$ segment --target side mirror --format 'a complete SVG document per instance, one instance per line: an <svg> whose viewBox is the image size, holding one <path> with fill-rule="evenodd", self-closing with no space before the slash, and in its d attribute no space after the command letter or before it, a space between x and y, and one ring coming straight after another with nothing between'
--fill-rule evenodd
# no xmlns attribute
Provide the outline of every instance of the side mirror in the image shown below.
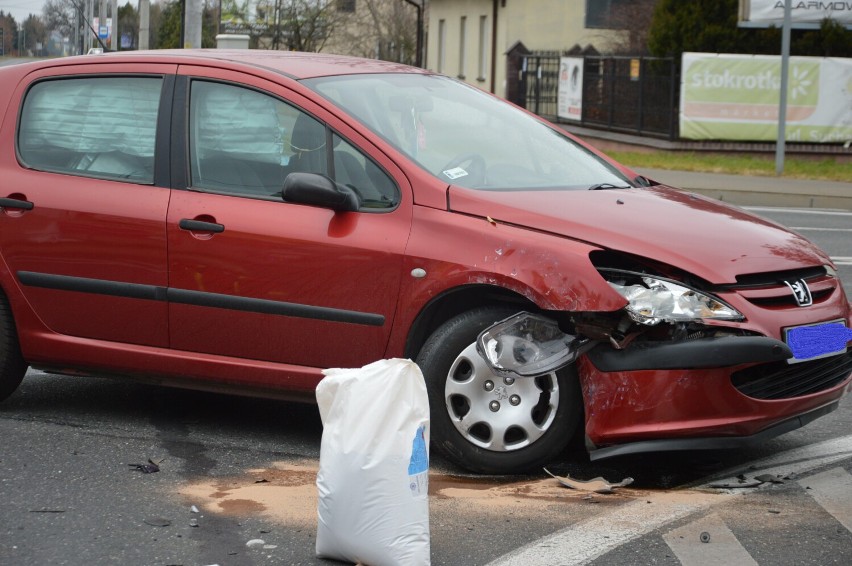
<svg viewBox="0 0 852 566"><path fill-rule="evenodd" d="M291 172L285 179L282 191L282 199L287 202L310 205L326 208L339 212L351 212L358 211L361 205L361 199L351 188L338 184L325 175L303 172Z"/></svg>

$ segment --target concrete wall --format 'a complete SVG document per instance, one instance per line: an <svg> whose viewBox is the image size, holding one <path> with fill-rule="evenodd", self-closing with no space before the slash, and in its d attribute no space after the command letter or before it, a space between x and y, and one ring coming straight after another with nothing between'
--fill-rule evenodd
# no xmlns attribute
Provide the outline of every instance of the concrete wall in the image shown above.
<svg viewBox="0 0 852 566"><path fill-rule="evenodd" d="M492 91L501 96L506 96L506 52L519 40L530 50L566 50L577 44L583 47L591 43L601 52L606 52L612 40L618 37L618 31L585 28L585 0L454 0L430 0L428 14L427 68L460 78L483 89ZM495 4L497 24L496 43L492 43L494 36L493 28ZM496 67L492 78L492 57L496 53Z"/></svg>

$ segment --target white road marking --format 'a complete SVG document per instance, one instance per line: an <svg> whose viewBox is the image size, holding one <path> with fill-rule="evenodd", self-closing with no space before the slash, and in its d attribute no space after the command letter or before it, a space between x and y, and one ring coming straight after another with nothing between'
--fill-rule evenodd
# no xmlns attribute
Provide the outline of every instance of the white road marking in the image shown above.
<svg viewBox="0 0 852 566"><path fill-rule="evenodd" d="M542 538L492 561L488 566L528 566L532 564L586 564L612 550L672 522L728 501L748 490L737 489L709 491L709 485L723 480L735 484L737 475L748 469L748 474L803 475L811 470L847 459L852 458L852 435L790 450L753 462L747 462L706 479L703 483L686 486L696 489L683 489L643 494L640 499L615 508L611 511L572 525L551 535Z"/></svg>
<svg viewBox="0 0 852 566"><path fill-rule="evenodd" d="M848 530L852 532L852 476L842 468L834 468L816 475L799 480L799 484L806 488L808 493L829 513Z"/></svg>
<svg viewBox="0 0 852 566"><path fill-rule="evenodd" d="M838 232L852 232L852 229L835 228L819 227L788 226L790 229L800 231L815 231Z"/></svg>
<svg viewBox="0 0 852 566"><path fill-rule="evenodd" d="M741 544L723 521L716 514L710 514L696 521L669 532L662 537L674 553L683 566L703 566L714 564L729 566L758 566L758 564ZM707 540L702 540L701 536L706 536Z"/></svg>
<svg viewBox="0 0 852 566"><path fill-rule="evenodd" d="M786 208L764 207L743 207L743 208L750 211L769 212L794 213L799 214L824 215L831 216L852 216L852 212L848 212L840 210L832 209L828 210L824 209L798 209Z"/></svg>
<svg viewBox="0 0 852 566"><path fill-rule="evenodd" d="M831 258L833 262L837 265L852 265L852 256L847 257L841 256L836 256Z"/></svg>

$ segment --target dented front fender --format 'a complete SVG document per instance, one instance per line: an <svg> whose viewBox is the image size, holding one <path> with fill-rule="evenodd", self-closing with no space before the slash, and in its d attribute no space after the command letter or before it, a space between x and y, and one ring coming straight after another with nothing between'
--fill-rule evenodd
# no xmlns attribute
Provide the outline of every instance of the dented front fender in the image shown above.
<svg viewBox="0 0 852 566"><path fill-rule="evenodd" d="M476 217L423 207L415 207L410 239L406 250L405 271L423 273L422 277L409 276L404 278L402 291L405 303L421 305L455 287L480 284L501 287L523 296L544 310L572 312L585 311L617 311L627 302L608 285L589 260L589 253L600 248L558 236Z"/></svg>

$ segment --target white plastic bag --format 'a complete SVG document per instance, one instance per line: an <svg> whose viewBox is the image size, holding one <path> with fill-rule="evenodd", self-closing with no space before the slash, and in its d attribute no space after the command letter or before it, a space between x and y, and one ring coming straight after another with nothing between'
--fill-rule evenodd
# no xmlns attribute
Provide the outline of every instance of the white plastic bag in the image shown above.
<svg viewBox="0 0 852 566"><path fill-rule="evenodd" d="M317 556L375 566L429 566L430 560L428 485L429 406L425 382L418 366L410 360L391 359L378 361L358 369L329 369L324 371L325 378L318 385L316 395L323 424L319 472L317 476L318 506Z"/></svg>

